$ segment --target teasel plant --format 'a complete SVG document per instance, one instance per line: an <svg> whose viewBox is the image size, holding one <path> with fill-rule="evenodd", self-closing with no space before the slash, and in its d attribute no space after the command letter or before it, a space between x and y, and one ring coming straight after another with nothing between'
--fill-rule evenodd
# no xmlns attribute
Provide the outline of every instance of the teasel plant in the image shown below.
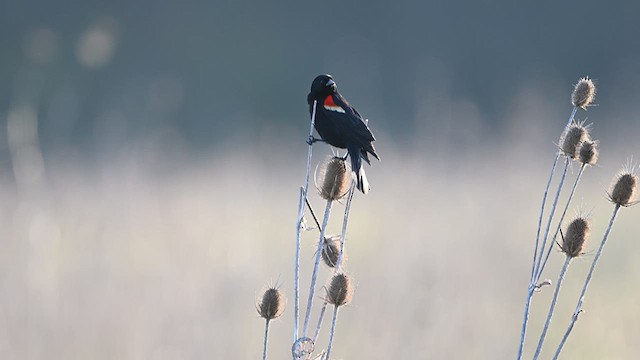
<svg viewBox="0 0 640 360"><path fill-rule="evenodd" d="M609 237L618 213L621 208L629 207L637 204L637 190L639 179L636 171L636 167L629 162L615 177L610 189L607 195L609 200L614 206L609 222L597 251L593 259L580 294L578 300L576 308L572 316L569 324L554 354L553 359L557 360L581 312L587 289L590 283L597 264L602 254L605 245Z"/></svg>
<svg viewBox="0 0 640 360"><path fill-rule="evenodd" d="M353 181L350 168L347 162L342 157L332 157L323 162L316 173L316 186L320 195L326 202L324 216L320 228L320 233L316 253L310 286L308 299L303 328L303 337L307 337L309 326L320 262L323 252L331 250L325 249L326 237L326 230L330 214L332 203L342 198L349 193L348 201L349 205L353 194ZM340 256L339 253L336 261L339 261Z"/></svg>
<svg viewBox="0 0 640 360"><path fill-rule="evenodd" d="M348 220L355 188L355 183L350 165L346 160L346 157L332 156L321 161L313 174L315 186L319 195L325 202L325 209L321 220L317 217L309 200L309 193L314 139L313 135L317 103L315 101L312 106L310 130L309 134L306 170L304 185L300 189L296 230L294 280L294 340L291 348L293 360L301 359L310 360L315 359L328 360L335 337L338 309L351 301L354 287L352 277L344 272L343 267L345 257L345 243ZM301 239L303 230L313 230L318 229L319 234L309 288L308 298L301 329L300 326L300 265ZM328 283L325 287L326 293L324 297L318 297L323 300L314 334L310 334L311 315L317 291L316 291L321 261L327 266L332 274ZM334 202L345 201L345 208L340 235L328 235L328 224ZM271 309L268 300L274 297L273 287L263 294L263 300L257 306L259 314L266 319L263 358L266 359L269 328L269 322L275 317L264 309ZM328 344L326 348L315 355L316 345L328 305L334 306ZM308 209L315 222L316 228L307 227L305 217L306 209Z"/></svg>
<svg viewBox="0 0 640 360"><path fill-rule="evenodd" d="M344 257L344 248L348 219L355 186L349 165L343 157L333 156L323 161L318 167L314 175L316 187L321 198L326 201L325 212L321 223L318 219L309 201L305 199L310 212L319 230L319 238L316 251L309 291L309 296L304 320L302 336L295 341L292 348L293 359L310 359L315 350L316 345L328 304L333 304L331 296L326 296L321 307L319 316L313 338L309 335L310 318L314 300L317 280L321 260L336 274L340 271ZM342 227L342 232L340 236L335 235L327 236L326 230L331 207L333 202L346 198L346 204ZM328 350L322 352L320 359L328 359L333 339L331 334ZM337 320L337 310L335 310L332 322L331 333L334 334ZM352 285L348 290L350 301L352 292ZM331 285L326 289L332 289ZM342 302L339 306L346 304Z"/></svg>
<svg viewBox="0 0 640 360"><path fill-rule="evenodd" d="M590 139L589 127L574 119L579 108L585 110L592 105L595 98L596 90L594 82L587 77L583 77L575 84L571 96L572 110L567 122L560 136L559 147L552 165L543 196L538 220L530 278L526 296L524 314L517 357L518 360L522 359L528 324L531 303L534 293L544 286L549 285L549 281L540 281L545 266L563 220L569 207L581 178L587 166L595 164L598 157L598 142ZM550 230L556 211L561 192L572 160L580 162L581 165L553 236L549 239ZM548 219L542 233L543 221L550 188L559 162L564 156L564 164L548 215Z"/></svg>
<svg viewBox="0 0 640 360"><path fill-rule="evenodd" d="M265 328L263 344L263 354L262 359L267 360L267 350L270 321L279 317L284 313L286 299L277 286L272 286L265 291L260 301L256 304L256 308L260 316L265 319Z"/></svg>
<svg viewBox="0 0 640 360"><path fill-rule="evenodd" d="M540 357L553 316L562 285L572 260L582 255L591 230L591 220L589 216L579 215L569 223L564 234L561 227L582 176L587 168L596 164L599 157L599 142L590 138L590 127L574 119L578 108L585 109L593 103L596 88L593 82L587 78L583 78L575 85L572 95L573 110L560 139L559 146L545 190L539 216L530 278L525 305L525 310L517 358L522 359L530 310L533 295L544 286L552 284L550 280L541 280L552 250L556 243L566 258L560 270L545 322L532 359L536 360ZM620 208L634 205L638 180L634 166L628 164L615 178L608 194L608 199L614 206L614 210L587 275L574 313L567 329L557 348L553 359L557 359L581 312L586 291ZM557 220L557 225L552 236L551 231L563 186L567 178L567 170L572 162L576 162L580 165L566 202ZM548 213L547 221L543 224L546 202L558 163L564 157L564 165ZM559 233L562 239L561 243L556 240Z"/></svg>
<svg viewBox="0 0 640 360"><path fill-rule="evenodd" d="M590 234L591 225L588 217L582 216L577 216L568 226L564 237L561 231L562 243L558 244L561 250L566 255L565 260L559 274L545 324L541 333L533 360L537 359L540 355L553 315L561 287L570 263L573 259L583 254L583 250Z"/></svg>
<svg viewBox="0 0 640 360"><path fill-rule="evenodd" d="M343 157L335 156L327 159L319 165L314 177L316 187L321 198L326 201L324 216L322 222L318 221L308 200L305 200L319 230L319 238L316 251L309 291L309 296L303 326L302 337L296 339L292 348L292 354L294 359L310 358L315 349L316 345L328 304L333 304L336 308L349 302L341 302L337 305L334 297L327 295L324 299L313 338L309 337L310 318L314 300L319 267L321 260L336 274L340 271L344 257L344 246L349 213L355 187L355 183L352 177L350 166ZM342 232L340 236L327 236L326 231L332 203L339 200L347 198L343 221ZM328 359L335 332L337 317L337 309L335 309L332 322L330 339L324 358ZM337 280L333 280L327 289L328 294L334 294ZM347 286L348 299L350 302L352 291L352 286Z"/></svg>

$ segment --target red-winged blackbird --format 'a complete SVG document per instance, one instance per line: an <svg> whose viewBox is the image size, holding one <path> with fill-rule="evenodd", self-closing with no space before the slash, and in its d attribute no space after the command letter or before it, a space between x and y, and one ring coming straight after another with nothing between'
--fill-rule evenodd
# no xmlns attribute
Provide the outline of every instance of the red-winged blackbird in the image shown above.
<svg viewBox="0 0 640 360"><path fill-rule="evenodd" d="M317 100L317 107L315 121L315 128L324 142L339 148L346 148L351 161L351 167L356 176L358 189L365 194L369 191L370 187L365 174L361 159L370 164L368 153L380 160L372 144L375 138L360 114L338 93L336 83L330 75L319 75L314 80L311 86L311 91L307 97L310 113L313 113L313 101ZM312 142L319 139L311 139Z"/></svg>

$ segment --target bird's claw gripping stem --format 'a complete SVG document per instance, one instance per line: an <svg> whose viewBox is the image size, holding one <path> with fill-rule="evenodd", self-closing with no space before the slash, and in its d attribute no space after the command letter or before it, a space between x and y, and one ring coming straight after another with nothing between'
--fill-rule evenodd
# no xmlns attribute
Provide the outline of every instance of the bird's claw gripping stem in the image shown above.
<svg viewBox="0 0 640 360"><path fill-rule="evenodd" d="M306 143L309 145L313 145L313 143L318 142L326 142L322 139L320 139L313 136L311 136L307 139Z"/></svg>

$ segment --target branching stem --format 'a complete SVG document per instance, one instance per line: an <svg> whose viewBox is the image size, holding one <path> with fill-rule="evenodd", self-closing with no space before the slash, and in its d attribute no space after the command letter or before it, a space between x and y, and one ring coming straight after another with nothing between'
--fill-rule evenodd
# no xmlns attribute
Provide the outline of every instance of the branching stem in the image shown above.
<svg viewBox="0 0 640 360"><path fill-rule="evenodd" d="M542 226L542 222L544 211L549 189L551 184L560 155L559 151L556 155L544 193L541 206L537 229L534 252L531 273L530 282L527 293L527 297L525 303L525 310L519 346L518 350L517 359L521 360L523 353L529 316L529 311L532 297L537 284L536 283L536 264L540 262L537 256L539 248L540 233ZM562 133L562 137L564 135L571 124L574 118L578 108L574 106L568 120Z"/></svg>

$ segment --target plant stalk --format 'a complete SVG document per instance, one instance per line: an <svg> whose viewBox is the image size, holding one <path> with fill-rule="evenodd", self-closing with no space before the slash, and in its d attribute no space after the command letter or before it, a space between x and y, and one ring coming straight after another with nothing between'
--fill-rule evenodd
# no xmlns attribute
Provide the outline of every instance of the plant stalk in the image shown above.
<svg viewBox="0 0 640 360"><path fill-rule="evenodd" d="M546 201L547 199L548 193L560 155L559 151L557 152L544 193L541 206L537 229L534 252L532 264L530 283L527 293L527 298L525 304L525 311L520 340L517 356L517 360L521 360L522 358L526 336L526 332L529 316L529 310L531 302L531 298L534 292L536 284L536 264L539 262L537 258L540 234ZM563 137L574 118L578 108L574 106L567 122L561 136Z"/></svg>
<svg viewBox="0 0 640 360"><path fill-rule="evenodd" d="M267 346L268 342L269 326L270 320L268 319L266 320L265 329L264 341L263 354L262 359L265 360L267 359Z"/></svg>
<svg viewBox="0 0 640 360"><path fill-rule="evenodd" d="M545 230L545 232L540 250L540 252L537 263L536 268L534 279L534 283L536 283L540 276L540 271L542 259L546 246L551 226L557 205L566 177L567 172L571 159L568 157L565 158L565 164L557 190L554 199L549 215L548 221ZM553 243L549 245L552 249Z"/></svg>
<svg viewBox="0 0 640 360"><path fill-rule="evenodd" d="M316 343L318 338L319 334L327 307L327 301L324 301L323 305L321 309L316 329L313 339L314 344Z"/></svg>
<svg viewBox="0 0 640 360"><path fill-rule="evenodd" d="M550 324L556 304L562 283L571 260L571 257L567 255L563 266L560 272L550 307L546 321L544 325L533 360L537 360L539 356Z"/></svg>
<svg viewBox="0 0 640 360"><path fill-rule="evenodd" d="M312 141L309 141L307 162L304 188L301 190L299 202L296 232L296 248L295 257L294 280L294 343L297 341L299 332L298 328L299 324L299 284L300 260L301 228L304 216L304 205L306 201L308 192L310 171L312 155ZM309 139L313 136L313 132L315 124L315 118L317 103L318 102L314 100L311 118L310 130L309 135Z"/></svg>
<svg viewBox="0 0 640 360"><path fill-rule="evenodd" d="M341 243L339 256L335 267L336 271L339 271L341 267L344 251L344 247L346 235L348 219L350 211L355 186L355 182L352 180L346 204L342 228L341 238L340 239Z"/></svg>
<svg viewBox="0 0 640 360"><path fill-rule="evenodd" d="M558 222L558 225L553 236L551 241L551 245L548 249L541 267L536 278L536 283L538 282L545 268L548 259L553 248L553 243L555 243L558 234L561 228L562 223L573 197L580 180L583 173L586 168L586 164L582 163L581 167L574 183L566 204L562 214Z"/></svg>
<svg viewBox="0 0 640 360"><path fill-rule="evenodd" d="M570 323L557 349L553 358L555 360L557 359L577 320L582 310L582 306L587 289L590 282L597 263L602 253L604 247L607 240L620 207L620 205L616 205L598 250L593 260L579 298L576 309L573 315Z"/></svg>
<svg viewBox="0 0 640 360"><path fill-rule="evenodd" d="M321 255L322 248L324 241L325 233L332 205L332 200L327 200L323 221L321 229L316 253L316 257L310 285L309 295L303 329L303 337L307 337L309 323L314 296Z"/></svg>
<svg viewBox="0 0 640 360"><path fill-rule="evenodd" d="M334 337L337 320L339 306L334 305L334 309L332 323L329 340L325 357L325 360L329 360L330 358L330 354Z"/></svg>

